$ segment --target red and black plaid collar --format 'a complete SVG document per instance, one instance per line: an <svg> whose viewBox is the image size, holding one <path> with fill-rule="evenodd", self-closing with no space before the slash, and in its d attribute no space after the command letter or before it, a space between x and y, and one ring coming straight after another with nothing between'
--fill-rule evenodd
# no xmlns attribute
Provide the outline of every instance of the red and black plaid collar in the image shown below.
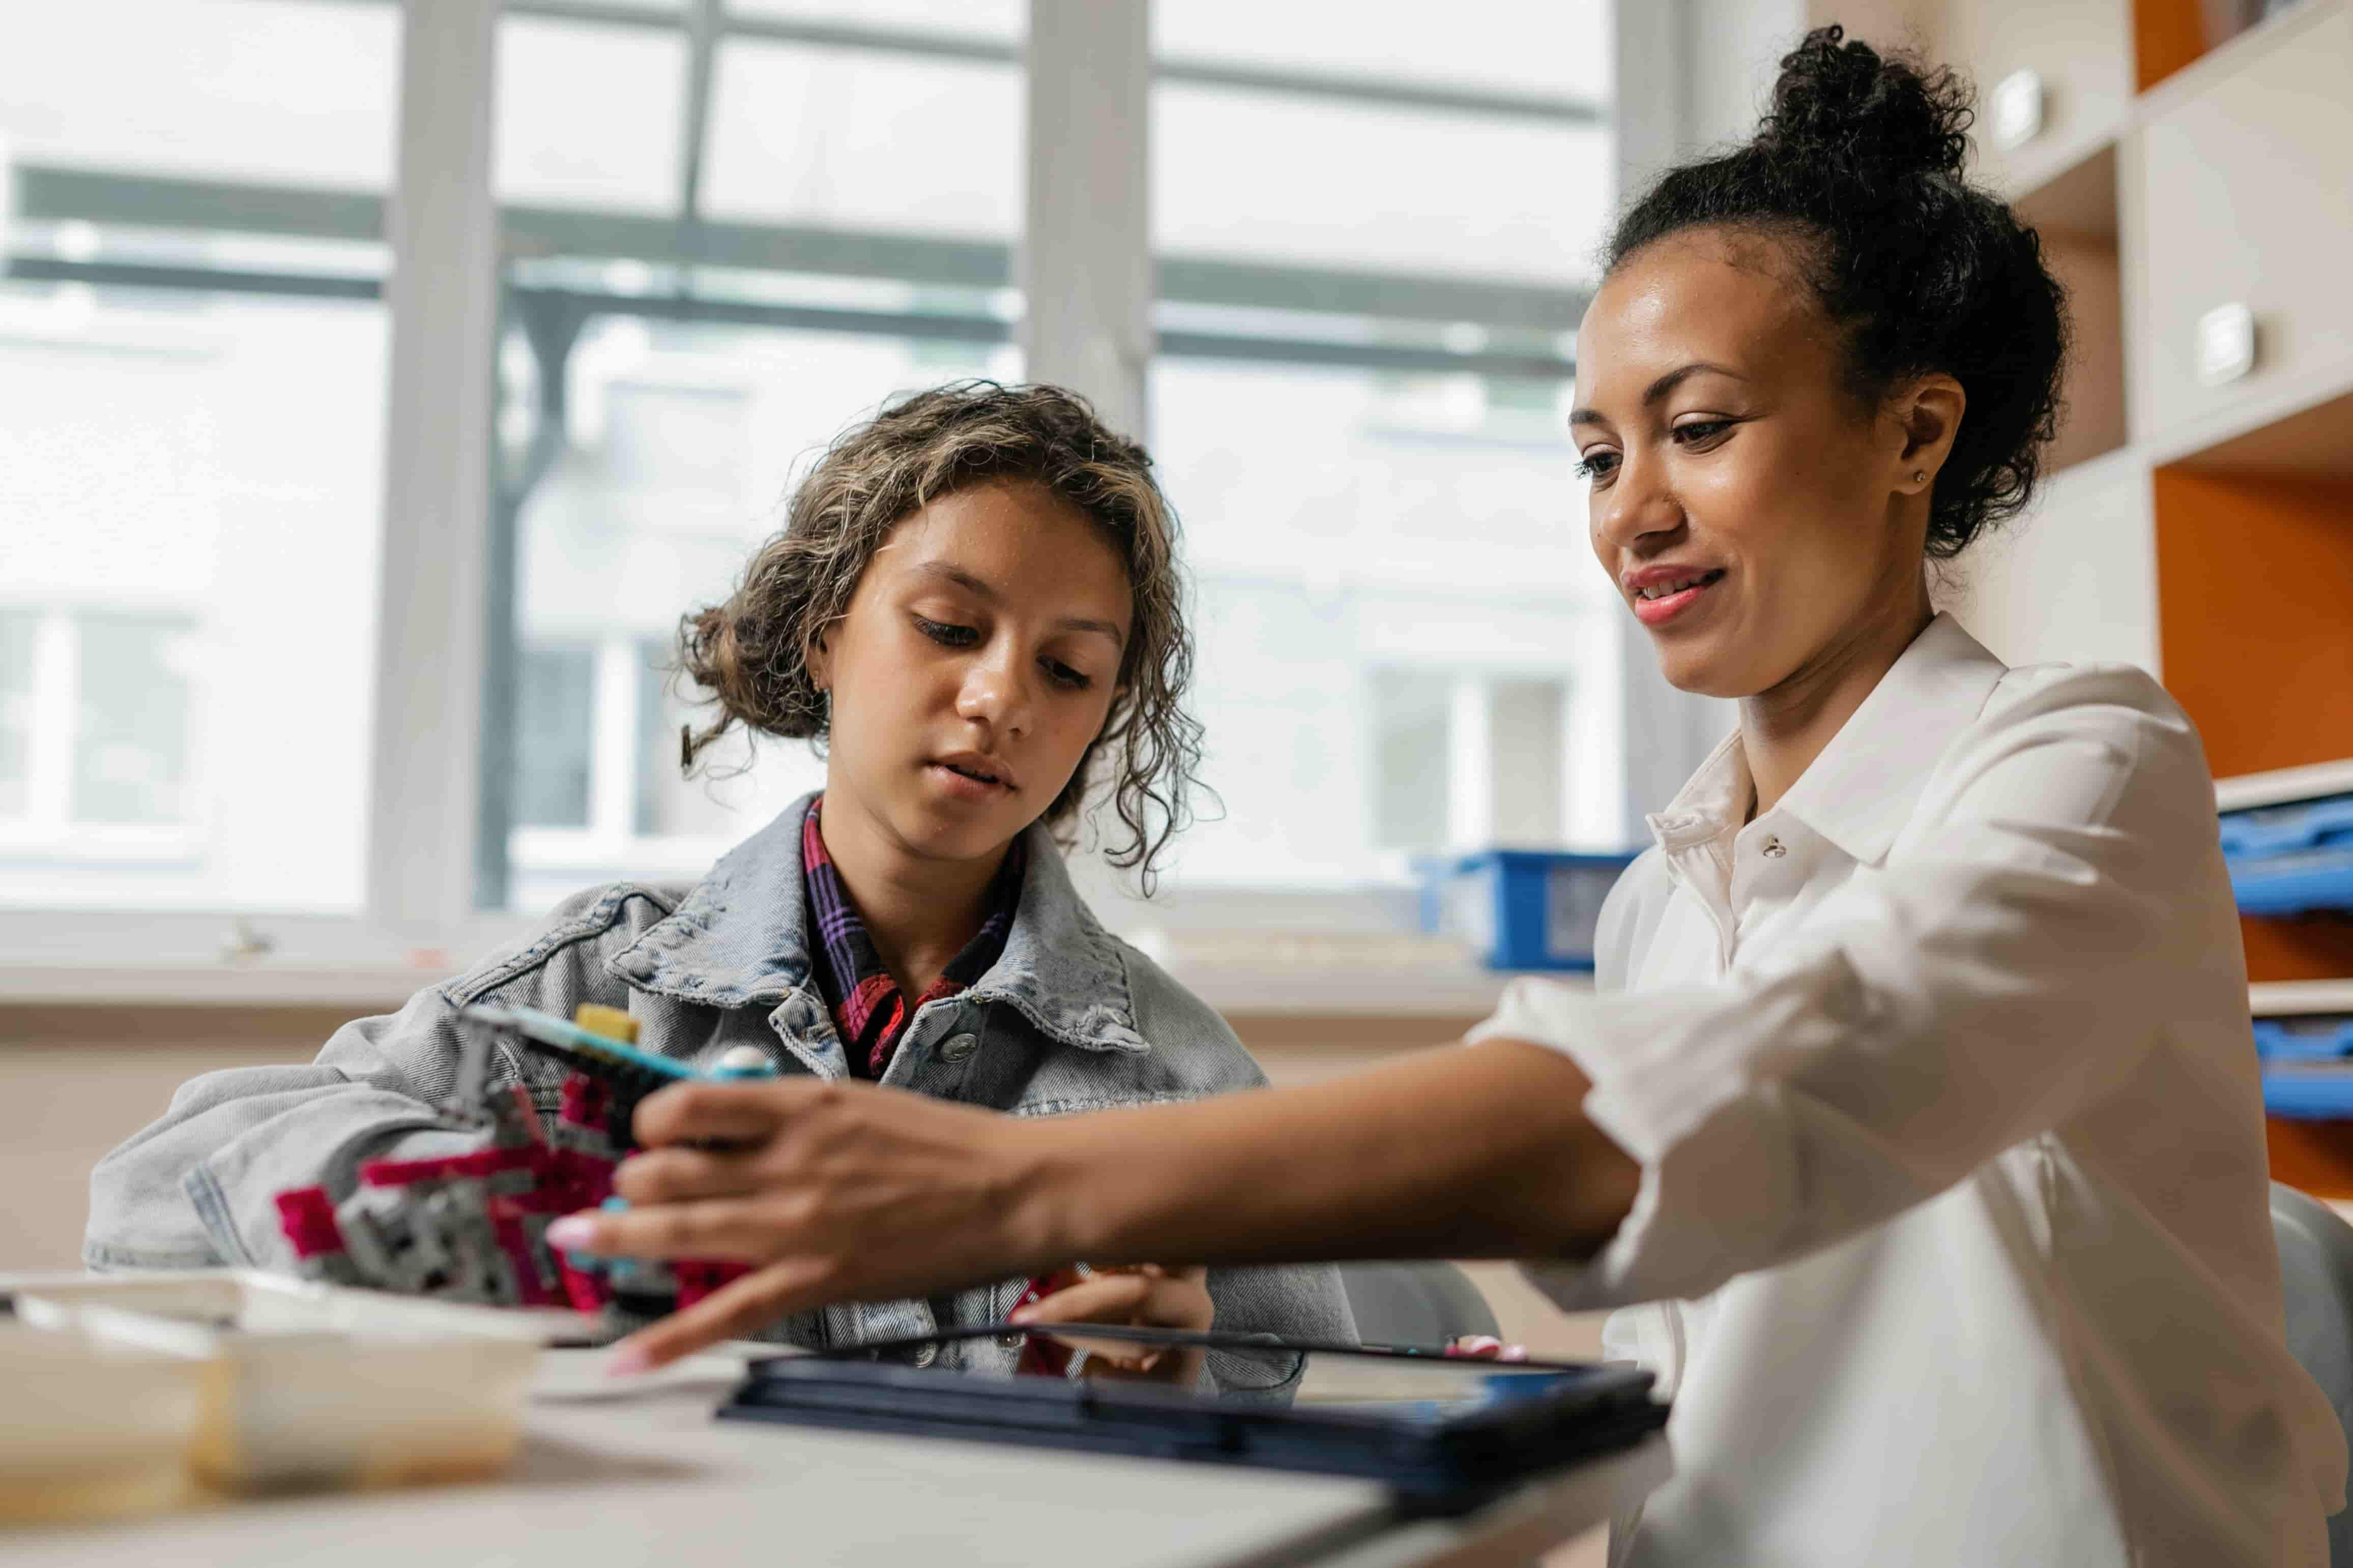
<svg viewBox="0 0 2353 1568"><path fill-rule="evenodd" d="M962 992L984 975L1001 955L1011 930L1024 882L1025 850L1017 837L987 889L982 927L911 1006L878 956L861 918L821 839L821 797L811 802L802 827L803 879L821 960L813 968L832 1012L853 1076L880 1079L910 1018L924 1004Z"/></svg>

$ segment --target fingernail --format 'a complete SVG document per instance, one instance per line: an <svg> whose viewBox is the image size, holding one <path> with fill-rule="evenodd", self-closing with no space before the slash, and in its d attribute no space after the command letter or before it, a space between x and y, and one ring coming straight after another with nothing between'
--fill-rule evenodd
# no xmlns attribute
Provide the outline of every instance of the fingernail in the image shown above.
<svg viewBox="0 0 2353 1568"><path fill-rule="evenodd" d="M1026 1323L1033 1321L1035 1314L1034 1308L1023 1307L1015 1310L1008 1314L1008 1321L1017 1323Z"/></svg>
<svg viewBox="0 0 2353 1568"><path fill-rule="evenodd" d="M596 1230L595 1222L580 1215L568 1215L550 1223L545 1233L547 1246L558 1250L572 1250L586 1248L594 1242Z"/></svg>
<svg viewBox="0 0 2353 1568"><path fill-rule="evenodd" d="M617 1349L609 1359L606 1370L607 1376L617 1377L639 1374L650 1369L650 1357L641 1346L625 1343Z"/></svg>

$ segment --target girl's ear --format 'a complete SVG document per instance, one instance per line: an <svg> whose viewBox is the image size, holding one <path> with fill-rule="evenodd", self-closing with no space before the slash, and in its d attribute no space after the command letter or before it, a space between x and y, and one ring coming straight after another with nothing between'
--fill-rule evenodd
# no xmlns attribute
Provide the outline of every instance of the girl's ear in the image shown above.
<svg viewBox="0 0 2353 1568"><path fill-rule="evenodd" d="M805 651L805 664L813 685L818 692L828 692L830 684L829 665L829 650L826 634L820 631L811 641Z"/></svg>

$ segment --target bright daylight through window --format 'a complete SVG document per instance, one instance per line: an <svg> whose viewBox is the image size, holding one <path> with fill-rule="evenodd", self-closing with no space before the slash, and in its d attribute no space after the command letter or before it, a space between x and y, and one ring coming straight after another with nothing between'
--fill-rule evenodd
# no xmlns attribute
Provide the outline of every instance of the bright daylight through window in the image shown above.
<svg viewBox="0 0 2353 1568"><path fill-rule="evenodd" d="M892 395L961 376L1020 378L1029 48L1022 0L507 0L497 20L487 177L497 239L485 479L480 653L417 649L377 626L385 529L389 394L386 204L401 138L402 10L388 0L83 0L16 17L0 68L0 148L15 199L0 252L0 902L16 908L387 915L369 871L446 856L449 897L400 894L402 943L461 946L468 908L511 923L598 880L691 879L822 774L804 743L723 746L708 773L680 776L678 731L697 710L669 669L679 616L724 595L816 451ZM1187 529L1210 784L1218 795L1164 881L1168 902L1404 887L1413 856L1458 846L1617 844L1623 817L1616 634L1586 548L1561 414L1611 182L1609 8L1599 1L1461 0L1434 29L1422 7L1230 0L1155 0L1148 88L1152 332L1145 437ZM447 693L480 689L461 815L408 834L382 759L448 745ZM372 710L385 672L451 658L468 666L428 703Z"/></svg>
<svg viewBox="0 0 2353 1568"><path fill-rule="evenodd" d="M396 6L281 0L82 0L13 14L0 63L0 147L14 173L0 289L0 904L351 910L361 905L381 492L385 326L375 213L390 180L399 48ZM323 221L278 222L308 204Z"/></svg>

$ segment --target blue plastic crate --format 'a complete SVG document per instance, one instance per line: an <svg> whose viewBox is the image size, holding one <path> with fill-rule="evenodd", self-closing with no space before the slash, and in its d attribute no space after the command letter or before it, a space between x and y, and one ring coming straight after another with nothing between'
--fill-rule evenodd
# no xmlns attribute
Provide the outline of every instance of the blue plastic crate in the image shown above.
<svg viewBox="0 0 2353 1568"><path fill-rule="evenodd" d="M1423 862L1422 929L1462 939L1492 969L1591 971L1595 935L1602 902L1635 853L1582 854L1499 849Z"/></svg>
<svg viewBox="0 0 2353 1568"><path fill-rule="evenodd" d="M2266 1068L2263 1076L2263 1093L2266 1114L2283 1119L2323 1121L2353 1120L2353 1065L2302 1064Z"/></svg>
<svg viewBox="0 0 2353 1568"><path fill-rule="evenodd" d="M2260 915L2294 915L2319 910L2353 910L2353 794L2339 794L2310 800L2225 813L2219 821L2220 837L2238 906L2243 912Z"/></svg>
<svg viewBox="0 0 2353 1568"><path fill-rule="evenodd" d="M2313 1014L2264 1016L2253 1020L2253 1045L2263 1064L2263 1092L2266 1113L2288 1120L2353 1120L2353 1014Z"/></svg>
<svg viewBox="0 0 2353 1568"><path fill-rule="evenodd" d="M2253 1026L2257 1054L2268 1063L2331 1061L2353 1057L2353 1017L2338 1014L2258 1017Z"/></svg>

